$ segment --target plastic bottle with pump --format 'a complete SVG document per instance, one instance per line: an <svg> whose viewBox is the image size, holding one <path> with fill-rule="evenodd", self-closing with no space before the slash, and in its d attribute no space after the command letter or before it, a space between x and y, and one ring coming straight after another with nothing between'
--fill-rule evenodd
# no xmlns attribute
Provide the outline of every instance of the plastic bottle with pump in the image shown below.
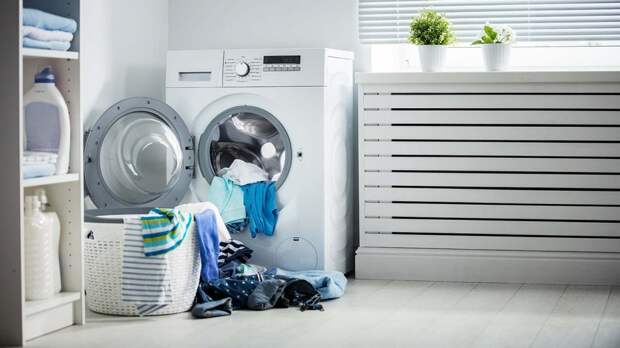
<svg viewBox="0 0 620 348"><path fill-rule="evenodd" d="M35 85L24 95L24 149L29 151L50 152L58 154L56 165L56 175L68 174L70 145L70 120L67 105L62 95L55 85L55 77L49 65L35 76Z"/></svg>
<svg viewBox="0 0 620 348"><path fill-rule="evenodd" d="M47 204L47 197L44 190L37 190L36 194L25 196L24 238L25 244L25 268L26 300L40 300L49 298L62 290L61 282L59 252L60 234L60 224L57 214L53 212L45 212L42 207Z"/></svg>

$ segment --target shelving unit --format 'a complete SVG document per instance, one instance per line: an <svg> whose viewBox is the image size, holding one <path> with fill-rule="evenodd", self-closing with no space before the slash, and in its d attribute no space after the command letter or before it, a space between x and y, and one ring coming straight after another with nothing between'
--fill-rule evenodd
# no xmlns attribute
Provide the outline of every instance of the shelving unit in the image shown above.
<svg viewBox="0 0 620 348"><path fill-rule="evenodd" d="M0 217L5 223L5 230L0 237L0 280L3 284L3 294L0 298L0 317L4 319L0 329L0 346L24 345L29 340L71 325L84 323L85 312L82 252L82 232L83 214L82 113L80 100L81 78L80 45L80 28L75 35L70 50L66 52L21 48L21 12L24 7L35 8L62 16L73 18L80 23L80 0L6 0L0 2L1 27L0 56L4 63L0 70L5 78L0 93L0 101L4 107L4 118L0 133L4 143L0 150L0 157L4 160L0 170L0 189L3 208L0 212ZM69 174L29 179L22 179L21 165L23 150L23 94L32 87L35 74L45 66L51 66L56 77L56 86L62 94L67 104L71 122L71 137ZM37 301L25 300L23 202L25 195L32 194L38 187L46 190L51 210L58 214L61 225L60 255L62 291L49 299Z"/></svg>

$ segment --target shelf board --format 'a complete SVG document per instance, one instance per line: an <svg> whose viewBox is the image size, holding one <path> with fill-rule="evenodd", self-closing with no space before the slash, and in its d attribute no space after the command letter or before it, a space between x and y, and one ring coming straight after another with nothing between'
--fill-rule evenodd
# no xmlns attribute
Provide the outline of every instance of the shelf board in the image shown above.
<svg viewBox="0 0 620 348"><path fill-rule="evenodd" d="M78 52L68 51L59 51L40 49L22 48L22 53L23 57L28 58L48 58L65 59L76 60L80 58Z"/></svg>
<svg viewBox="0 0 620 348"><path fill-rule="evenodd" d="M24 315L27 316L46 311L60 306L80 300L80 292L61 292L48 299L42 300L26 301L25 304Z"/></svg>
<svg viewBox="0 0 620 348"><path fill-rule="evenodd" d="M31 187L44 186L65 183L74 182L79 180L79 174L75 173L70 173L68 174L51 176L26 179L23 180L23 187Z"/></svg>

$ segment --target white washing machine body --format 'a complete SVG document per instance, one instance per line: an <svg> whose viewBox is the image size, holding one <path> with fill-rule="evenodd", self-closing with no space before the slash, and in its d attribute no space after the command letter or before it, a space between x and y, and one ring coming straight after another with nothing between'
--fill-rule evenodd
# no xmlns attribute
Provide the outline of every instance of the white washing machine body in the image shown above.
<svg viewBox="0 0 620 348"><path fill-rule="evenodd" d="M228 111L246 108L255 108L266 111L280 122L290 142L290 169L277 192L279 212L278 222L273 236L259 234L253 239L247 231L232 235L254 250L252 262L267 266L276 266L292 270L315 269L338 270L345 272L352 270L353 250L353 148L352 55L347 52L323 49L245 50L173 51L168 53L166 103L176 110L186 122L197 148L197 161L204 163L196 166L194 179L185 201L204 201L208 199L209 178L202 164L209 161L208 154L200 140L218 116L226 117ZM244 72L239 64L247 64L249 71L245 76L239 76ZM200 81L200 76L207 77L207 81ZM188 78L187 72L195 73Z"/></svg>
<svg viewBox="0 0 620 348"><path fill-rule="evenodd" d="M247 230L233 235L254 250L251 262L265 266L275 266L291 270L321 269L348 272L353 268L353 192L355 180L353 174L353 70L351 53L327 49L276 49L272 50L228 50L172 51L168 53L165 103L148 98L128 98L110 107L98 120L87 136L85 147L85 180L88 193L97 209L86 211L87 228L95 233L111 229L110 222L121 230L120 220L108 218L138 213L150 207L171 207L180 203L207 201L209 185L214 175L237 158L261 165L277 185L279 216L274 235L259 234L253 239ZM267 155L262 150L265 144L271 149Z"/></svg>

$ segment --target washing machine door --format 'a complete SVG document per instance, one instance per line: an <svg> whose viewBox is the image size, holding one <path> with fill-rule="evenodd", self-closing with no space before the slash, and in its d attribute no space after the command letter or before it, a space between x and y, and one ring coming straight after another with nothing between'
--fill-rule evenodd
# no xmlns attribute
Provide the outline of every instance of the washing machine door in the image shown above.
<svg viewBox="0 0 620 348"><path fill-rule="evenodd" d="M198 149L199 165L203 175L210 183L214 176L222 174L224 169L228 168L236 158L256 165L261 168L267 173L270 180L275 181L278 188L284 183L290 171L292 159L292 148L289 136L281 122L273 115L264 109L252 106L238 106L225 110L214 118L201 135Z"/></svg>
<svg viewBox="0 0 620 348"><path fill-rule="evenodd" d="M124 99L110 107L99 119L87 135L85 146L85 178L86 188L94 204L99 208L156 207L172 207L178 204L188 190L193 173L194 161L192 139L186 125L176 111L161 101L144 97Z"/></svg>

